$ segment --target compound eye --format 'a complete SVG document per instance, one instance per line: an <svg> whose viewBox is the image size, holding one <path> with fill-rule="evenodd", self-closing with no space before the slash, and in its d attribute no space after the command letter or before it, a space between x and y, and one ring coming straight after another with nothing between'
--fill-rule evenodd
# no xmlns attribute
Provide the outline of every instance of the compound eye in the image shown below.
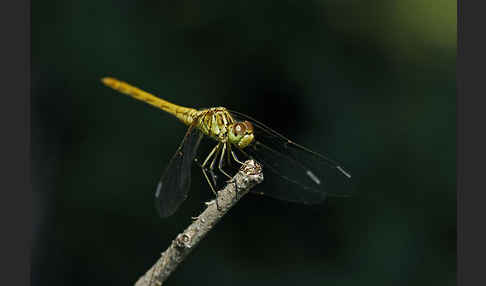
<svg viewBox="0 0 486 286"><path fill-rule="evenodd" d="M236 135L238 136L242 135L246 132L246 128L245 124L241 123L236 123L234 129Z"/></svg>
<svg viewBox="0 0 486 286"><path fill-rule="evenodd" d="M249 133L253 133L253 127L252 123L248 121L244 121L244 123L246 127L247 132Z"/></svg>

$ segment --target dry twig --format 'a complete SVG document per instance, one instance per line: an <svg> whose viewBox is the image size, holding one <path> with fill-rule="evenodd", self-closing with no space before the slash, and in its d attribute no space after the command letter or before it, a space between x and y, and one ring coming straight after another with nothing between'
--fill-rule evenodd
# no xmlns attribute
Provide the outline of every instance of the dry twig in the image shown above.
<svg viewBox="0 0 486 286"><path fill-rule="evenodd" d="M160 258L135 284L135 286L148 286L161 285L185 258L197 245L201 239L205 236L231 207L235 205L240 198L247 193L257 184L263 182L263 175L261 166L256 162L252 160L247 160L242 166L237 174L230 181L224 189L219 191L217 196L218 204L213 200L207 204L207 208L196 218L194 222L174 239L166 251L163 252Z"/></svg>

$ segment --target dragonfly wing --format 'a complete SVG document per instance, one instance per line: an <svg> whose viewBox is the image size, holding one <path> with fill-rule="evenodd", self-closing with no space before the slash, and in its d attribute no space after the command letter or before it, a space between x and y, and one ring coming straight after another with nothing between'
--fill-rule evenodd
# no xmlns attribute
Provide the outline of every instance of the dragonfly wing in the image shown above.
<svg viewBox="0 0 486 286"><path fill-rule="evenodd" d="M263 124L248 116L237 112L231 111L232 115L238 120L248 120L254 125L255 143L240 151L248 156L258 161L263 165L264 169L291 183L278 188L271 188L254 191L279 199L310 204L314 203L318 203L325 199L328 195L339 196L348 196L352 193L351 176L348 172L335 161L293 142L287 138ZM301 188L295 189L296 185Z"/></svg>
<svg viewBox="0 0 486 286"><path fill-rule="evenodd" d="M161 217L167 217L173 214L187 197L191 182L191 171L192 163L196 155L198 147L203 135L197 128L190 126L185 136L178 149L171 159L158 184L155 196L155 204L158 212Z"/></svg>

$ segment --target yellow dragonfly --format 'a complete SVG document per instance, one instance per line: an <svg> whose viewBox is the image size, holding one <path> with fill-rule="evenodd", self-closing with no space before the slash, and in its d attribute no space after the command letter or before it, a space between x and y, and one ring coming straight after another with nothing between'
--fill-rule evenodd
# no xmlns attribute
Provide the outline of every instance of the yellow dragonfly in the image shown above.
<svg viewBox="0 0 486 286"><path fill-rule="evenodd" d="M269 188L256 193L288 201L311 204L320 203L329 195L346 196L350 194L350 183L351 175L335 161L309 149L293 142L265 125L246 115L220 107L209 108L198 110L173 104L127 83L111 77L106 77L101 79L104 85L136 99L147 103L173 115L185 124L189 126L185 136L178 149L171 159L158 184L155 195L155 204L160 217L167 217L173 214L186 198L190 187L192 161L198 162L204 176L208 182L213 193L217 195L216 189L218 180L217 170L226 177L231 178L228 168L232 165L232 161L242 164L238 156L242 156L246 159L254 159L263 165L264 169L301 188L295 189L281 188ZM214 139L217 143L202 162L198 161L196 156L199 145L204 135Z"/></svg>

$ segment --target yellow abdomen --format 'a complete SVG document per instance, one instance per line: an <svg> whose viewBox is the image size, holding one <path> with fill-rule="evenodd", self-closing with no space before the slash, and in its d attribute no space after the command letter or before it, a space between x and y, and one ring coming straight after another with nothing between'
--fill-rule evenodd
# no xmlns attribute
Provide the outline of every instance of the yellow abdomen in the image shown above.
<svg viewBox="0 0 486 286"><path fill-rule="evenodd" d="M138 88L127 83L110 77L102 78L102 82L107 86L122 93L130 96L138 100L145 102L149 104L165 111L173 115L183 122L187 125L192 124L194 117L198 110L191 108L184 107L169 102L155 96Z"/></svg>

